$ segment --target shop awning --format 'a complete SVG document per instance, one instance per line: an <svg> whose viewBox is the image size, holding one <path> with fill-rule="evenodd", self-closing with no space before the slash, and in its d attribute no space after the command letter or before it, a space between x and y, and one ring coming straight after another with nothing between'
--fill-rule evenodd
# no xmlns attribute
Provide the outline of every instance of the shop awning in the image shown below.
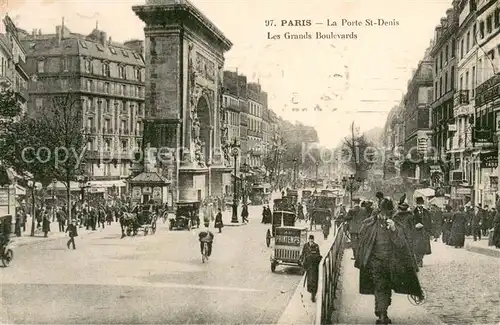
<svg viewBox="0 0 500 325"><path fill-rule="evenodd" d="M59 181L54 184L54 183L49 184L48 189L61 190L66 190L66 188L65 184ZM80 187L78 182L72 181L70 183L70 190L80 190Z"/></svg>
<svg viewBox="0 0 500 325"><path fill-rule="evenodd" d="M430 197L434 197L435 195L435 190L431 188L425 188L423 189L419 189L415 190L414 195L415 199L417 197L426 197L426 198Z"/></svg>
<svg viewBox="0 0 500 325"><path fill-rule="evenodd" d="M107 188L115 186L118 187L125 187L126 185L126 183L122 180L110 180L108 181L90 181L89 183L91 188Z"/></svg>

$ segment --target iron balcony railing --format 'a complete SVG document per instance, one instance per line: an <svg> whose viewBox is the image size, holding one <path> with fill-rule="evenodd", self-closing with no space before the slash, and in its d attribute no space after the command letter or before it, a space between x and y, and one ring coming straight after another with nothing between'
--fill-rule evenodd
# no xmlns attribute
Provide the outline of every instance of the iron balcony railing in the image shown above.
<svg viewBox="0 0 500 325"><path fill-rule="evenodd" d="M315 325L332 324L332 319L333 313L336 308L335 303L337 286L338 286L341 270L341 266L345 245L347 238L345 234L345 221L335 228L334 241L327 254L323 258L319 265L318 288L319 297L317 301L316 310Z"/></svg>

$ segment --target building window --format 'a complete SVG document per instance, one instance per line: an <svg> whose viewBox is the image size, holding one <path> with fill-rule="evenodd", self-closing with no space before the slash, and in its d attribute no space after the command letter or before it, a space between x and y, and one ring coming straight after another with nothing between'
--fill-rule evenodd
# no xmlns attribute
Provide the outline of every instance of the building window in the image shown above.
<svg viewBox="0 0 500 325"><path fill-rule="evenodd" d="M118 70L119 74L119 78L126 79L126 66L122 65L120 66L119 66Z"/></svg>
<svg viewBox="0 0 500 325"><path fill-rule="evenodd" d="M128 142L127 140L123 140L121 141L122 147L122 151L127 151L128 147Z"/></svg>
<svg viewBox="0 0 500 325"><path fill-rule="evenodd" d="M38 110L43 109L43 98L36 98L36 109Z"/></svg>
<svg viewBox="0 0 500 325"><path fill-rule="evenodd" d="M494 27L496 28L500 27L500 8L496 8L494 12Z"/></svg>
<svg viewBox="0 0 500 325"><path fill-rule="evenodd" d="M141 81L141 69L139 68L135 70L135 78L137 81Z"/></svg>
<svg viewBox="0 0 500 325"><path fill-rule="evenodd" d="M450 76L450 81L451 89L455 89L455 83L454 85L455 79L455 67L453 66L451 67Z"/></svg>
<svg viewBox="0 0 500 325"><path fill-rule="evenodd" d="M463 90L463 76L460 77L459 85L459 89L462 90Z"/></svg>
<svg viewBox="0 0 500 325"><path fill-rule="evenodd" d="M87 80L87 90L88 92L92 92L94 88L93 84L93 80Z"/></svg>
<svg viewBox="0 0 500 325"><path fill-rule="evenodd" d="M456 40L454 39L452 40L451 51L451 58L454 58L455 57L456 47Z"/></svg>
<svg viewBox="0 0 500 325"><path fill-rule="evenodd" d="M486 28L487 34L490 34L492 31L492 17L491 15L487 17L486 22Z"/></svg>
<svg viewBox="0 0 500 325"><path fill-rule="evenodd" d="M89 74L92 73L92 62L88 59L84 61L85 67L85 72Z"/></svg>
<svg viewBox="0 0 500 325"><path fill-rule="evenodd" d="M105 139L104 143L105 145L105 151L110 151L111 149L111 140L109 139Z"/></svg>
<svg viewBox="0 0 500 325"><path fill-rule="evenodd" d="M64 72L68 72L69 70L69 58L62 58L61 61L62 71Z"/></svg>
<svg viewBox="0 0 500 325"><path fill-rule="evenodd" d="M461 41L460 48L460 59L463 59L464 55L464 47L465 43L463 38Z"/></svg>
<svg viewBox="0 0 500 325"><path fill-rule="evenodd" d="M469 71L466 71L465 78L465 89L467 89L468 90L470 86L469 81Z"/></svg>
<svg viewBox="0 0 500 325"><path fill-rule="evenodd" d="M44 73L45 62L44 60L39 60L37 63L37 72L40 73Z"/></svg>
<svg viewBox="0 0 500 325"><path fill-rule="evenodd" d="M115 49L111 47L110 48L109 47L110 51L113 55L117 55L117 53Z"/></svg>
<svg viewBox="0 0 500 325"><path fill-rule="evenodd" d="M104 91L105 93L109 93L109 85L111 85L107 82L105 82L104 85Z"/></svg>
<svg viewBox="0 0 500 325"><path fill-rule="evenodd" d="M126 85L121 85L121 94L122 96L126 96L127 95L126 90Z"/></svg>
<svg viewBox="0 0 500 325"><path fill-rule="evenodd" d="M68 79L60 79L60 83L62 91L63 90L68 90L69 88L69 83Z"/></svg>
<svg viewBox="0 0 500 325"><path fill-rule="evenodd" d="M448 90L448 72L445 73L444 88L444 92L445 94Z"/></svg>
<svg viewBox="0 0 500 325"><path fill-rule="evenodd" d="M474 94L476 85L476 68L474 65L472 68L472 81L471 94L471 98L474 98Z"/></svg>
<svg viewBox="0 0 500 325"><path fill-rule="evenodd" d="M91 130L94 126L94 121L92 117L91 117L87 119L87 127L89 130L90 132Z"/></svg>
<svg viewBox="0 0 500 325"><path fill-rule="evenodd" d="M103 63L102 66L102 72L103 76L108 77L110 77L110 68L109 63Z"/></svg>
<svg viewBox="0 0 500 325"><path fill-rule="evenodd" d="M466 49L465 53L468 53L470 49L470 32L468 32L466 38Z"/></svg>
<svg viewBox="0 0 500 325"><path fill-rule="evenodd" d="M446 45L445 52L445 64L447 64L449 56L449 47L450 46Z"/></svg>
<svg viewBox="0 0 500 325"><path fill-rule="evenodd" d="M444 68L443 67L443 53L441 50L439 58L440 58L439 62L440 60L440 69Z"/></svg>
<svg viewBox="0 0 500 325"><path fill-rule="evenodd" d="M479 25L479 33L480 39L483 39L485 36L485 25L484 21L481 21Z"/></svg>

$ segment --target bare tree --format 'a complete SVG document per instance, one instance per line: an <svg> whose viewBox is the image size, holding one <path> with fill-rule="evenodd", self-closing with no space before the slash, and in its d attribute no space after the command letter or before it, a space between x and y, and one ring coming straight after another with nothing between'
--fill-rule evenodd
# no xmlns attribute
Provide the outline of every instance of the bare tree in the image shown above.
<svg viewBox="0 0 500 325"><path fill-rule="evenodd" d="M350 135L343 139L342 154L348 168L352 170L356 177L366 179L369 171L370 171L374 164L375 158L375 153L371 144L359 131L354 122L351 122Z"/></svg>
<svg viewBox="0 0 500 325"><path fill-rule="evenodd" d="M86 141L85 133L83 125L83 112L80 98L68 94L55 97L50 101L51 105L45 109L41 117L41 122L49 133L45 143L47 148L49 148L52 155L50 160L51 164L51 171L55 179L63 183L66 188L66 196L68 212L68 219L71 219L71 182L77 181L78 176L82 175L82 163L85 157Z"/></svg>

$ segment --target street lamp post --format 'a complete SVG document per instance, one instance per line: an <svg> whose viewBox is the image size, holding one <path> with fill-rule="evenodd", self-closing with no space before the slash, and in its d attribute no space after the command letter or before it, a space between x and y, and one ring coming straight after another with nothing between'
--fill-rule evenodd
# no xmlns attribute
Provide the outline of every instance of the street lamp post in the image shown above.
<svg viewBox="0 0 500 325"><path fill-rule="evenodd" d="M295 189L297 185L297 160L295 157L293 160L293 188Z"/></svg>
<svg viewBox="0 0 500 325"><path fill-rule="evenodd" d="M315 164L316 168L315 173L316 171L316 183L319 179L319 162L316 162Z"/></svg>
<svg viewBox="0 0 500 325"><path fill-rule="evenodd" d="M353 175L351 175L347 178L343 176L342 182L344 189L349 192L350 196L350 205L352 209L353 203L353 195L354 191L356 191L362 183L362 182L361 178L357 178Z"/></svg>
<svg viewBox="0 0 500 325"><path fill-rule="evenodd" d="M231 149L231 155L233 156L234 160L234 173L233 194L233 199L232 212L231 223L238 223L238 215L237 210L238 206L237 199L237 160L239 153L240 144L238 142L236 137L230 145Z"/></svg>

